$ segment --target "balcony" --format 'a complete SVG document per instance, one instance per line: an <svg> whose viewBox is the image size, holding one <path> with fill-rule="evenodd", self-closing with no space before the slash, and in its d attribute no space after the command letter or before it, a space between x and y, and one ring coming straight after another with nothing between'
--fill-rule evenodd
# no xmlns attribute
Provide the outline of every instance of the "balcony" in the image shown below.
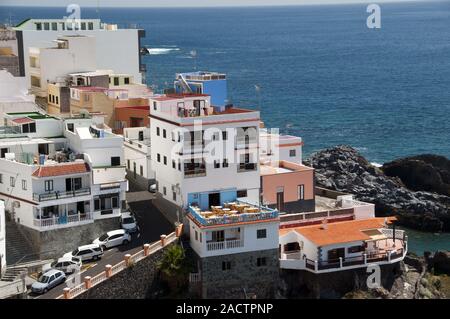
<svg viewBox="0 0 450 319"><path fill-rule="evenodd" d="M49 218L35 218L33 223L35 227L42 228L53 229L57 228L75 226L78 224L83 224L88 223L93 221L93 217L91 213L84 214L76 214L72 215L56 216Z"/></svg>
<svg viewBox="0 0 450 319"><path fill-rule="evenodd" d="M202 169L186 170L184 172L184 176L185 178L200 177L206 176L206 168L200 168Z"/></svg>
<svg viewBox="0 0 450 319"><path fill-rule="evenodd" d="M235 239L237 240L227 240L215 242L207 242L206 245L208 251L221 250L237 248L243 247L244 246L244 242L240 239Z"/></svg>
<svg viewBox="0 0 450 319"><path fill-rule="evenodd" d="M193 219L203 226L208 226L230 224L244 222L256 222L269 220L278 218L278 211L264 206L256 206L240 201L236 201L236 202L224 204L225 208L221 208L215 207L213 212L204 211L202 212L199 207L189 206L189 212Z"/></svg>
<svg viewBox="0 0 450 319"><path fill-rule="evenodd" d="M90 195L91 194L91 190L88 186L88 188L82 188L77 190L69 191L57 191L40 194L33 193L33 200L39 202L43 202L47 201L63 199L82 196Z"/></svg>
<svg viewBox="0 0 450 319"><path fill-rule="evenodd" d="M240 163L238 167L238 172L242 172L255 171L257 168L257 164L255 163Z"/></svg>
<svg viewBox="0 0 450 319"><path fill-rule="evenodd" d="M380 230L387 238L376 241L376 247L362 251L360 255L349 257L341 257L336 259L324 261L310 259L305 257L303 251L291 251L281 252L280 257L280 267L284 269L292 269L305 270L316 273L320 273L365 267L369 264L388 264L397 263L405 258L407 251L407 237L403 231L399 230L395 230L395 242L394 239L394 230L385 228Z"/></svg>

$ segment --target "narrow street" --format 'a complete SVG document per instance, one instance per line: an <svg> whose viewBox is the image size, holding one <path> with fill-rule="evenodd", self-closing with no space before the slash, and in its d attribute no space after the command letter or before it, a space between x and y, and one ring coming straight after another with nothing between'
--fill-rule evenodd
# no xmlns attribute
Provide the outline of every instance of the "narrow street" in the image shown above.
<svg viewBox="0 0 450 319"><path fill-rule="evenodd" d="M130 192L127 193L127 200L131 211L133 212L138 224L139 232L133 234L133 239L128 245L115 247L105 251L103 256L100 260L93 262L83 264L91 266L81 273L81 281L87 276L94 276L105 270L105 266L108 264L114 265L122 260L125 254L133 254L141 250L144 243L151 243L159 240L161 234L168 234L174 231L174 226L169 223L159 211L153 206L152 201L155 195L147 191L134 191L130 184ZM41 295L30 294L30 298L49 299L53 299L62 294L64 289L68 283L66 283L54 288L45 294Z"/></svg>

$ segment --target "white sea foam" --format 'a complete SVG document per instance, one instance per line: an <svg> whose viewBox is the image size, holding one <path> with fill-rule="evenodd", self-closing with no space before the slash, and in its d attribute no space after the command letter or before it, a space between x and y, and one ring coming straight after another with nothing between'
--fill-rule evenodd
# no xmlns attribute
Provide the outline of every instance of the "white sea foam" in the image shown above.
<svg viewBox="0 0 450 319"><path fill-rule="evenodd" d="M148 51L150 55L160 55L167 54L173 51L179 51L180 49L181 48L174 47L172 48L147 48L147 52Z"/></svg>
<svg viewBox="0 0 450 319"><path fill-rule="evenodd" d="M375 162L371 162L370 164L376 167L382 167L382 164Z"/></svg>

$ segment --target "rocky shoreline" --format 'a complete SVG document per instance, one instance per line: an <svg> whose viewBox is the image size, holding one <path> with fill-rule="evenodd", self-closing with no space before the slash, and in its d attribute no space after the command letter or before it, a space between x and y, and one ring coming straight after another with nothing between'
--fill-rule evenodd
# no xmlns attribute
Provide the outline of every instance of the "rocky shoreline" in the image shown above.
<svg viewBox="0 0 450 319"><path fill-rule="evenodd" d="M404 159L385 164L382 168L375 167L356 150L349 146L342 145L326 149L313 154L304 163L315 168L315 180L316 186L323 187L334 190L354 194L357 200L370 202L375 204L377 216L396 215L400 225L414 229L433 232L450 231L450 198L447 194L450 178L450 161L444 157L440 157L432 155L422 155L417 157Z"/></svg>

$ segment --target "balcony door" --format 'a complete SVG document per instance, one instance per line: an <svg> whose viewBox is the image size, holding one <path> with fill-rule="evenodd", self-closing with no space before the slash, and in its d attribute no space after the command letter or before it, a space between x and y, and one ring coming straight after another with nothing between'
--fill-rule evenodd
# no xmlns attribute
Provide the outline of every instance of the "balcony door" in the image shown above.
<svg viewBox="0 0 450 319"><path fill-rule="evenodd" d="M224 230L219 230L221 231L213 231L212 234L212 241L215 242L223 242L225 238L224 237Z"/></svg>
<svg viewBox="0 0 450 319"><path fill-rule="evenodd" d="M66 191L71 191L78 190L82 188L82 181L81 177L76 177L78 178L66 178Z"/></svg>
<svg viewBox="0 0 450 319"><path fill-rule="evenodd" d="M284 187L277 187L277 193L276 197L277 201L277 210L279 211L283 211L284 209Z"/></svg>
<svg viewBox="0 0 450 319"><path fill-rule="evenodd" d="M220 193L210 193L209 196L209 206L219 206L221 205L220 200Z"/></svg>

